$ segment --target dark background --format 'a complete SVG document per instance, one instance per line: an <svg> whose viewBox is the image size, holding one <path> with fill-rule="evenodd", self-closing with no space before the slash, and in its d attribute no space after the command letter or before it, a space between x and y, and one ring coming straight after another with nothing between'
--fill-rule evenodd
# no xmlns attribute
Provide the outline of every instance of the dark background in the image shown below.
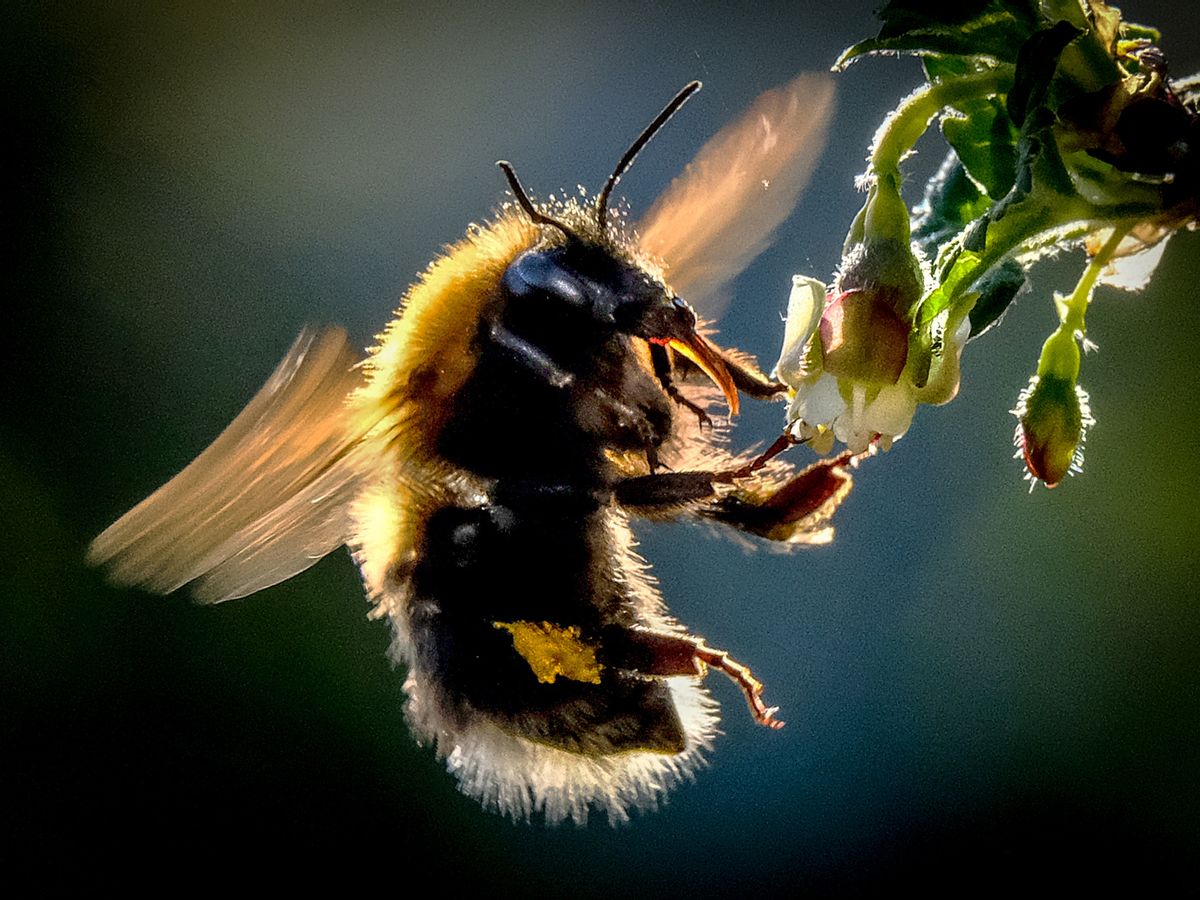
<svg viewBox="0 0 1200 900"><path fill-rule="evenodd" d="M706 137L763 91L802 70L825 69L844 46L875 31L869 2L736 6L669 3L593 5L236 5L8 6L4 57L9 71L10 225L16 231L4 320L0 478L4 531L0 635L0 843L6 881L276 884L333 873L344 886L370 880L403 894L421 870L440 883L587 896L858 888L901 882L949 888L1195 882L1200 840L1197 541L1197 235L1173 239L1153 287L1138 297L1100 289L1088 323L1099 348L1082 373L1097 415L1085 475L1029 495L1011 452L1012 407L1055 320L1050 293L1070 290L1082 262L1076 250L1043 267L1002 328L967 348L961 397L947 408L920 410L911 434L863 470L832 546L790 556L750 553L684 525L638 529L676 616L754 666L789 724L778 734L754 726L731 684L710 679L726 715L711 765L660 809L614 830L600 817L586 828L514 824L481 811L406 732L400 673L386 661L387 627L368 621L357 574L344 552L263 595L213 608L111 589L81 562L88 540L202 450L257 389L303 324L339 322L365 347L417 270L504 197L495 159L511 158L534 194L600 183L628 142L678 86L698 76L707 88L648 149L621 189L643 211ZM851 183L881 116L919 81L914 61L868 60L839 77L839 110L822 165L778 243L739 280L724 339L773 361L791 273L828 275L859 200ZM1178 75L1200 68L1193 3L1128 2L1129 17L1162 27ZM778 433L778 408L746 413L736 439L747 444ZM933 142L910 165L914 192L942 154Z"/></svg>

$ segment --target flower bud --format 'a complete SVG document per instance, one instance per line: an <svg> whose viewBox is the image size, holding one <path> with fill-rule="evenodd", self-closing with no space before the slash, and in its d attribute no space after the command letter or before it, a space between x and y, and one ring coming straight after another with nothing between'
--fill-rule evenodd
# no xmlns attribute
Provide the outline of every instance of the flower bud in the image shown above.
<svg viewBox="0 0 1200 900"><path fill-rule="evenodd" d="M829 297L819 327L824 370L837 377L878 386L896 384L907 363L912 315L923 293L924 275L908 241L907 208L898 194L882 183L875 184L865 208L864 238L846 251L833 291Z"/></svg>
<svg viewBox="0 0 1200 900"><path fill-rule="evenodd" d="M925 275L907 240L892 238L877 238L854 245L844 254L833 293L840 294L852 291L864 291L870 293L878 302L888 304L895 314L906 321L912 319L913 313L924 293Z"/></svg>
<svg viewBox="0 0 1200 900"><path fill-rule="evenodd" d="M904 368L908 356L909 326L897 316L889 304L866 291L848 291L832 299L822 315L819 328L825 371L836 376L876 385L895 384Z"/></svg>
<svg viewBox="0 0 1200 900"><path fill-rule="evenodd" d="M1013 411L1019 421L1014 437L1014 443L1018 448L1017 456L1024 459L1030 481L1040 480L1048 487L1055 487L1066 475L1080 470L1082 463L1082 448L1087 429L1094 424L1086 392L1070 379L1052 373L1033 376L1027 388L1023 390Z"/></svg>

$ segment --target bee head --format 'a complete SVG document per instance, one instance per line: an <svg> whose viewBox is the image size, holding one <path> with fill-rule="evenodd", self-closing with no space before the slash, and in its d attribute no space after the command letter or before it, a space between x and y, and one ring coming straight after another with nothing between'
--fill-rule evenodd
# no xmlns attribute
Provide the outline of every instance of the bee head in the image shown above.
<svg viewBox="0 0 1200 900"><path fill-rule="evenodd" d="M638 265L622 258L621 254L606 244L587 242L572 235L563 243L548 246L539 245L522 253L508 266L503 279L504 288L511 298L543 298L542 309L551 316L556 311L572 311L576 319L586 318L589 328L600 334L616 332L650 341L665 341L675 338L684 339L696 331L696 315L683 300L674 297L663 284Z"/></svg>
<svg viewBox="0 0 1200 900"><path fill-rule="evenodd" d="M563 242L526 251L509 265L502 282L510 297L541 296L562 302L558 309L586 319L596 334L616 332L672 348L695 363L722 389L732 410L737 408L737 392L720 351L697 331L697 318L691 307L638 265L624 258L609 235L608 203L615 186L651 138L702 85L694 80L679 92L626 150L598 195L595 210L595 235L583 236L566 223L535 207L507 160L498 162L518 203L533 223L557 229L566 238Z"/></svg>
<svg viewBox="0 0 1200 900"><path fill-rule="evenodd" d="M506 269L501 285L510 300L509 315L528 315L522 330L528 334L544 333L548 345L564 339L580 351L606 343L611 336L619 334L671 348L697 365L722 390L732 410L738 407L737 391L720 350L697 330L697 318L691 307L640 266L625 259L608 244L588 242L567 231L567 239L558 245L534 247L518 256Z"/></svg>

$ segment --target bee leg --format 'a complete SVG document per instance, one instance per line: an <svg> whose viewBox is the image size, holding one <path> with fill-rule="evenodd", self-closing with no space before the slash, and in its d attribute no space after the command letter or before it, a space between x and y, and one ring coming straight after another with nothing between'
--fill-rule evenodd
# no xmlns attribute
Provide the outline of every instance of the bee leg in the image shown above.
<svg viewBox="0 0 1200 900"><path fill-rule="evenodd" d="M773 540L792 542L805 535L830 534L829 520L851 490L853 481L849 469L854 459L853 453L846 451L838 456L820 460L792 475L781 484L769 486L767 490L741 489L726 494L713 503L703 506L699 511L700 515L747 533Z"/></svg>
<svg viewBox="0 0 1200 900"><path fill-rule="evenodd" d="M655 375L663 389L674 402L686 408L697 416L701 429L707 426L711 429L712 425L712 420L704 409L686 398L677 388L672 378L672 364L670 355L667 347L660 344L651 343L650 347L651 357Z"/></svg>
<svg viewBox="0 0 1200 900"><path fill-rule="evenodd" d="M684 397L680 391L672 384L663 385L667 393L674 402L684 407L697 416L698 421L702 430L705 427L712 428L712 422L711 418L703 408Z"/></svg>
<svg viewBox="0 0 1200 900"><path fill-rule="evenodd" d="M779 707L768 707L761 699L763 685L745 665L735 660L725 651L710 647L701 638L646 629L614 627L605 631L601 641L606 664L647 676L664 677L683 675L705 675L708 666L723 672L742 690L755 721L772 729L782 728L785 723L775 717Z"/></svg>
<svg viewBox="0 0 1200 900"><path fill-rule="evenodd" d="M646 461L651 475L656 475L661 466L661 463L658 454L657 448L650 444L645 451Z"/></svg>
<svg viewBox="0 0 1200 900"><path fill-rule="evenodd" d="M660 404L645 402L627 402L601 386L588 389L575 404L579 424L584 430L600 439L606 447L645 452L650 470L658 469L657 450L671 430L670 409L656 392Z"/></svg>
<svg viewBox="0 0 1200 900"><path fill-rule="evenodd" d="M742 478L747 477L766 466L768 462L781 453L800 442L788 432L784 432L760 455L735 473L735 477Z"/></svg>
<svg viewBox="0 0 1200 900"><path fill-rule="evenodd" d="M786 385L771 378L764 373L753 363L738 353L726 349L721 351L721 355L728 371L739 391L748 396L761 400L773 400L785 394L788 389Z"/></svg>
<svg viewBox="0 0 1200 900"><path fill-rule="evenodd" d="M783 728L786 723L775 717L780 707L767 707L760 697L764 686L752 673L749 668L731 657L727 651L712 648L697 638L696 657L702 664L710 666L722 672L740 687L746 699L752 715L757 723L775 730Z"/></svg>
<svg viewBox="0 0 1200 900"><path fill-rule="evenodd" d="M518 362L556 388L566 388L574 382L574 376L557 365L549 356L532 344L498 322L492 322L488 332L491 341L508 352L511 358Z"/></svg>
<svg viewBox="0 0 1200 900"><path fill-rule="evenodd" d="M648 475L631 477L620 480L613 488L614 497L619 504L626 507L665 507L680 506L714 497L714 482L722 481L722 473L704 472L658 472Z"/></svg>

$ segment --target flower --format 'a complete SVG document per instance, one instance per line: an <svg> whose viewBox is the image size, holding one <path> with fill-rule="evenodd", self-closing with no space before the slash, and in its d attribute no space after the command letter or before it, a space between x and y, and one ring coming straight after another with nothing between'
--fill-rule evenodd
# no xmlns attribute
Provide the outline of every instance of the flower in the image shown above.
<svg viewBox="0 0 1200 900"><path fill-rule="evenodd" d="M858 454L874 443L886 449L907 431L919 403L941 404L956 396L960 378L959 360L970 330L966 307L954 312L945 310L924 327L909 324L896 309L892 295L866 287L829 292L820 281L796 275L789 301L783 349L774 375L791 389L787 426L795 438L808 443L817 453L829 453L836 439Z"/></svg>

